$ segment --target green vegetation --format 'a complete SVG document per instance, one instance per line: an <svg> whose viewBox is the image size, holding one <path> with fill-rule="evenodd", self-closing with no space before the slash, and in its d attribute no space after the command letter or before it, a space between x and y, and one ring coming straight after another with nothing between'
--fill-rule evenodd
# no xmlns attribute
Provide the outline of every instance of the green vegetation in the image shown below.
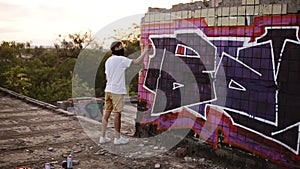
<svg viewBox="0 0 300 169"><path fill-rule="evenodd" d="M66 38L59 37L60 39L54 44L54 48L35 47L31 47L29 42L24 43L8 42L3 41L0 45L0 86L39 100L54 104L59 100L66 100L72 97L79 97L88 96L103 97L104 95L105 82L104 65L106 60L111 54L98 45L92 44L93 40L91 32L82 33L71 34ZM126 55L132 54L131 58L138 54L140 50L139 41L139 36L130 37L132 39L124 39L127 37L123 35L122 40L126 46ZM137 76L130 82L130 95L137 95ZM24 54L32 54L32 58L23 58ZM121 36L114 36L115 40ZM117 33L121 32L115 31Z"/></svg>

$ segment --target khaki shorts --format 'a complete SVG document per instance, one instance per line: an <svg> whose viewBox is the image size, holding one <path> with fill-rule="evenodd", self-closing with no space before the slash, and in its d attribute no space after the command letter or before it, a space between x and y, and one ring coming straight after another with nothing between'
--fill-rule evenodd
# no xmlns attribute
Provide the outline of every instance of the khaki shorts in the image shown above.
<svg viewBox="0 0 300 169"><path fill-rule="evenodd" d="M123 110L124 104L124 95L122 94L116 94L109 92L105 92L105 111L119 112L120 114Z"/></svg>

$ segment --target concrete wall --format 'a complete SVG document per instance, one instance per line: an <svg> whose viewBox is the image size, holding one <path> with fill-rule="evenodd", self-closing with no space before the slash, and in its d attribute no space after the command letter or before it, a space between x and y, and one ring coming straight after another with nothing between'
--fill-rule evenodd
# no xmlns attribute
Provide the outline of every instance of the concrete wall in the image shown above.
<svg viewBox="0 0 300 169"><path fill-rule="evenodd" d="M190 127L216 149L221 134L224 143L238 147L271 160L281 166L289 167L300 166L300 118L299 114L300 106L300 41L299 37L300 15L296 13L300 10L300 0L283 0L279 1L255 0L213 0L213 1L174 5L171 9L149 8L142 21L142 30L141 43L146 44L151 44L154 51L145 61L146 69L140 73L139 96L140 103L139 105L140 115L138 119L141 124L158 124L158 130L162 130L172 127L183 128ZM178 124L173 127L174 114L177 118ZM193 119L195 124L192 124L186 119Z"/></svg>

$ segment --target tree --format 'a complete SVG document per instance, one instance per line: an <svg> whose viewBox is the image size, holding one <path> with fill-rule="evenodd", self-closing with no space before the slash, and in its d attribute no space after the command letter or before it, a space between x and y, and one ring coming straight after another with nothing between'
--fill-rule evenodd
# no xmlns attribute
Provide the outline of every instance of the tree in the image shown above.
<svg viewBox="0 0 300 169"><path fill-rule="evenodd" d="M112 30L116 33L114 35L109 38L111 38L116 40L127 41L131 42L132 43L139 42L140 36L141 36L140 31L140 25L136 24L137 23L132 23L132 26L127 28L128 29L122 29L124 28Z"/></svg>
<svg viewBox="0 0 300 169"><path fill-rule="evenodd" d="M27 69L18 65L18 66L13 67L2 75L6 76L6 80L5 87L6 87L16 92L24 95L28 95L29 93L29 89L31 88L32 84L30 78L28 78L28 76Z"/></svg>
<svg viewBox="0 0 300 169"><path fill-rule="evenodd" d="M79 77L76 73L73 77L72 90L72 97L90 97L94 96L95 91L89 86L87 82L85 82L81 79Z"/></svg>
<svg viewBox="0 0 300 169"><path fill-rule="evenodd" d="M106 84L105 67L105 63L107 59L111 56L111 52L110 51L106 53L105 54L103 58L102 58L100 63L98 69L95 80L95 87L96 97L104 97L104 91Z"/></svg>
<svg viewBox="0 0 300 169"><path fill-rule="evenodd" d="M7 77L5 76L8 75L3 73L10 71L11 68L17 65L22 65L23 61L23 60L19 58L19 57L24 49L24 44L20 43L17 43L13 41L11 42L7 42L3 41L0 46L0 86L4 86L7 81Z"/></svg>
<svg viewBox="0 0 300 169"><path fill-rule="evenodd" d="M104 96L104 89L106 81L104 71L104 65L106 60L111 56L111 51L108 52L99 47L93 40L91 32L81 33L69 34L67 39L59 36L60 40L56 43L54 49L46 49L41 46L32 48L29 42L24 43L8 42L2 42L0 46L0 85L17 92L42 101L50 103L54 103L59 100L65 100L73 96L95 96L97 97ZM115 39L120 38L121 34L123 36L122 41L126 46L126 55L136 58L140 51L139 38L139 34L131 33L126 33L126 34L116 30L116 34ZM21 54L26 52L34 55L35 57L29 60L21 58ZM130 90L135 92L137 91L132 89L137 85L137 76L131 83L136 85L130 85ZM74 66L84 67L78 72L74 72ZM140 28L137 26L129 28L129 30L136 30ZM92 78L90 78L91 73L97 74ZM83 58L82 60L78 61L79 56ZM95 48L89 46L91 43Z"/></svg>
<svg viewBox="0 0 300 169"><path fill-rule="evenodd" d="M77 58L77 57L81 51L83 49L89 45L93 40L92 34L91 31L88 31L84 33L78 32L80 33L69 34L67 38L66 38L61 35L59 35L59 39L57 41L59 42L54 43L58 56L64 58L69 57L73 58Z"/></svg>

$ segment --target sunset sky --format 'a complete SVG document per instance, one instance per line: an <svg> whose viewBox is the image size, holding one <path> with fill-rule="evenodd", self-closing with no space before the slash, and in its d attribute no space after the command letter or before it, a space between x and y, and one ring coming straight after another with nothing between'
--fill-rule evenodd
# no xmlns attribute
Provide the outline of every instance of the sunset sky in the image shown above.
<svg viewBox="0 0 300 169"><path fill-rule="evenodd" d="M95 34L108 25L118 23L118 20L126 18L126 22L137 22L129 16L137 15L139 17L146 13L149 7L171 8L174 4L191 2L188 0L108 0L60 0L32 0L28 1L22 0L0 0L0 41L31 42L32 45L53 45L59 34L65 35L75 33L82 31L84 32L90 30Z"/></svg>

